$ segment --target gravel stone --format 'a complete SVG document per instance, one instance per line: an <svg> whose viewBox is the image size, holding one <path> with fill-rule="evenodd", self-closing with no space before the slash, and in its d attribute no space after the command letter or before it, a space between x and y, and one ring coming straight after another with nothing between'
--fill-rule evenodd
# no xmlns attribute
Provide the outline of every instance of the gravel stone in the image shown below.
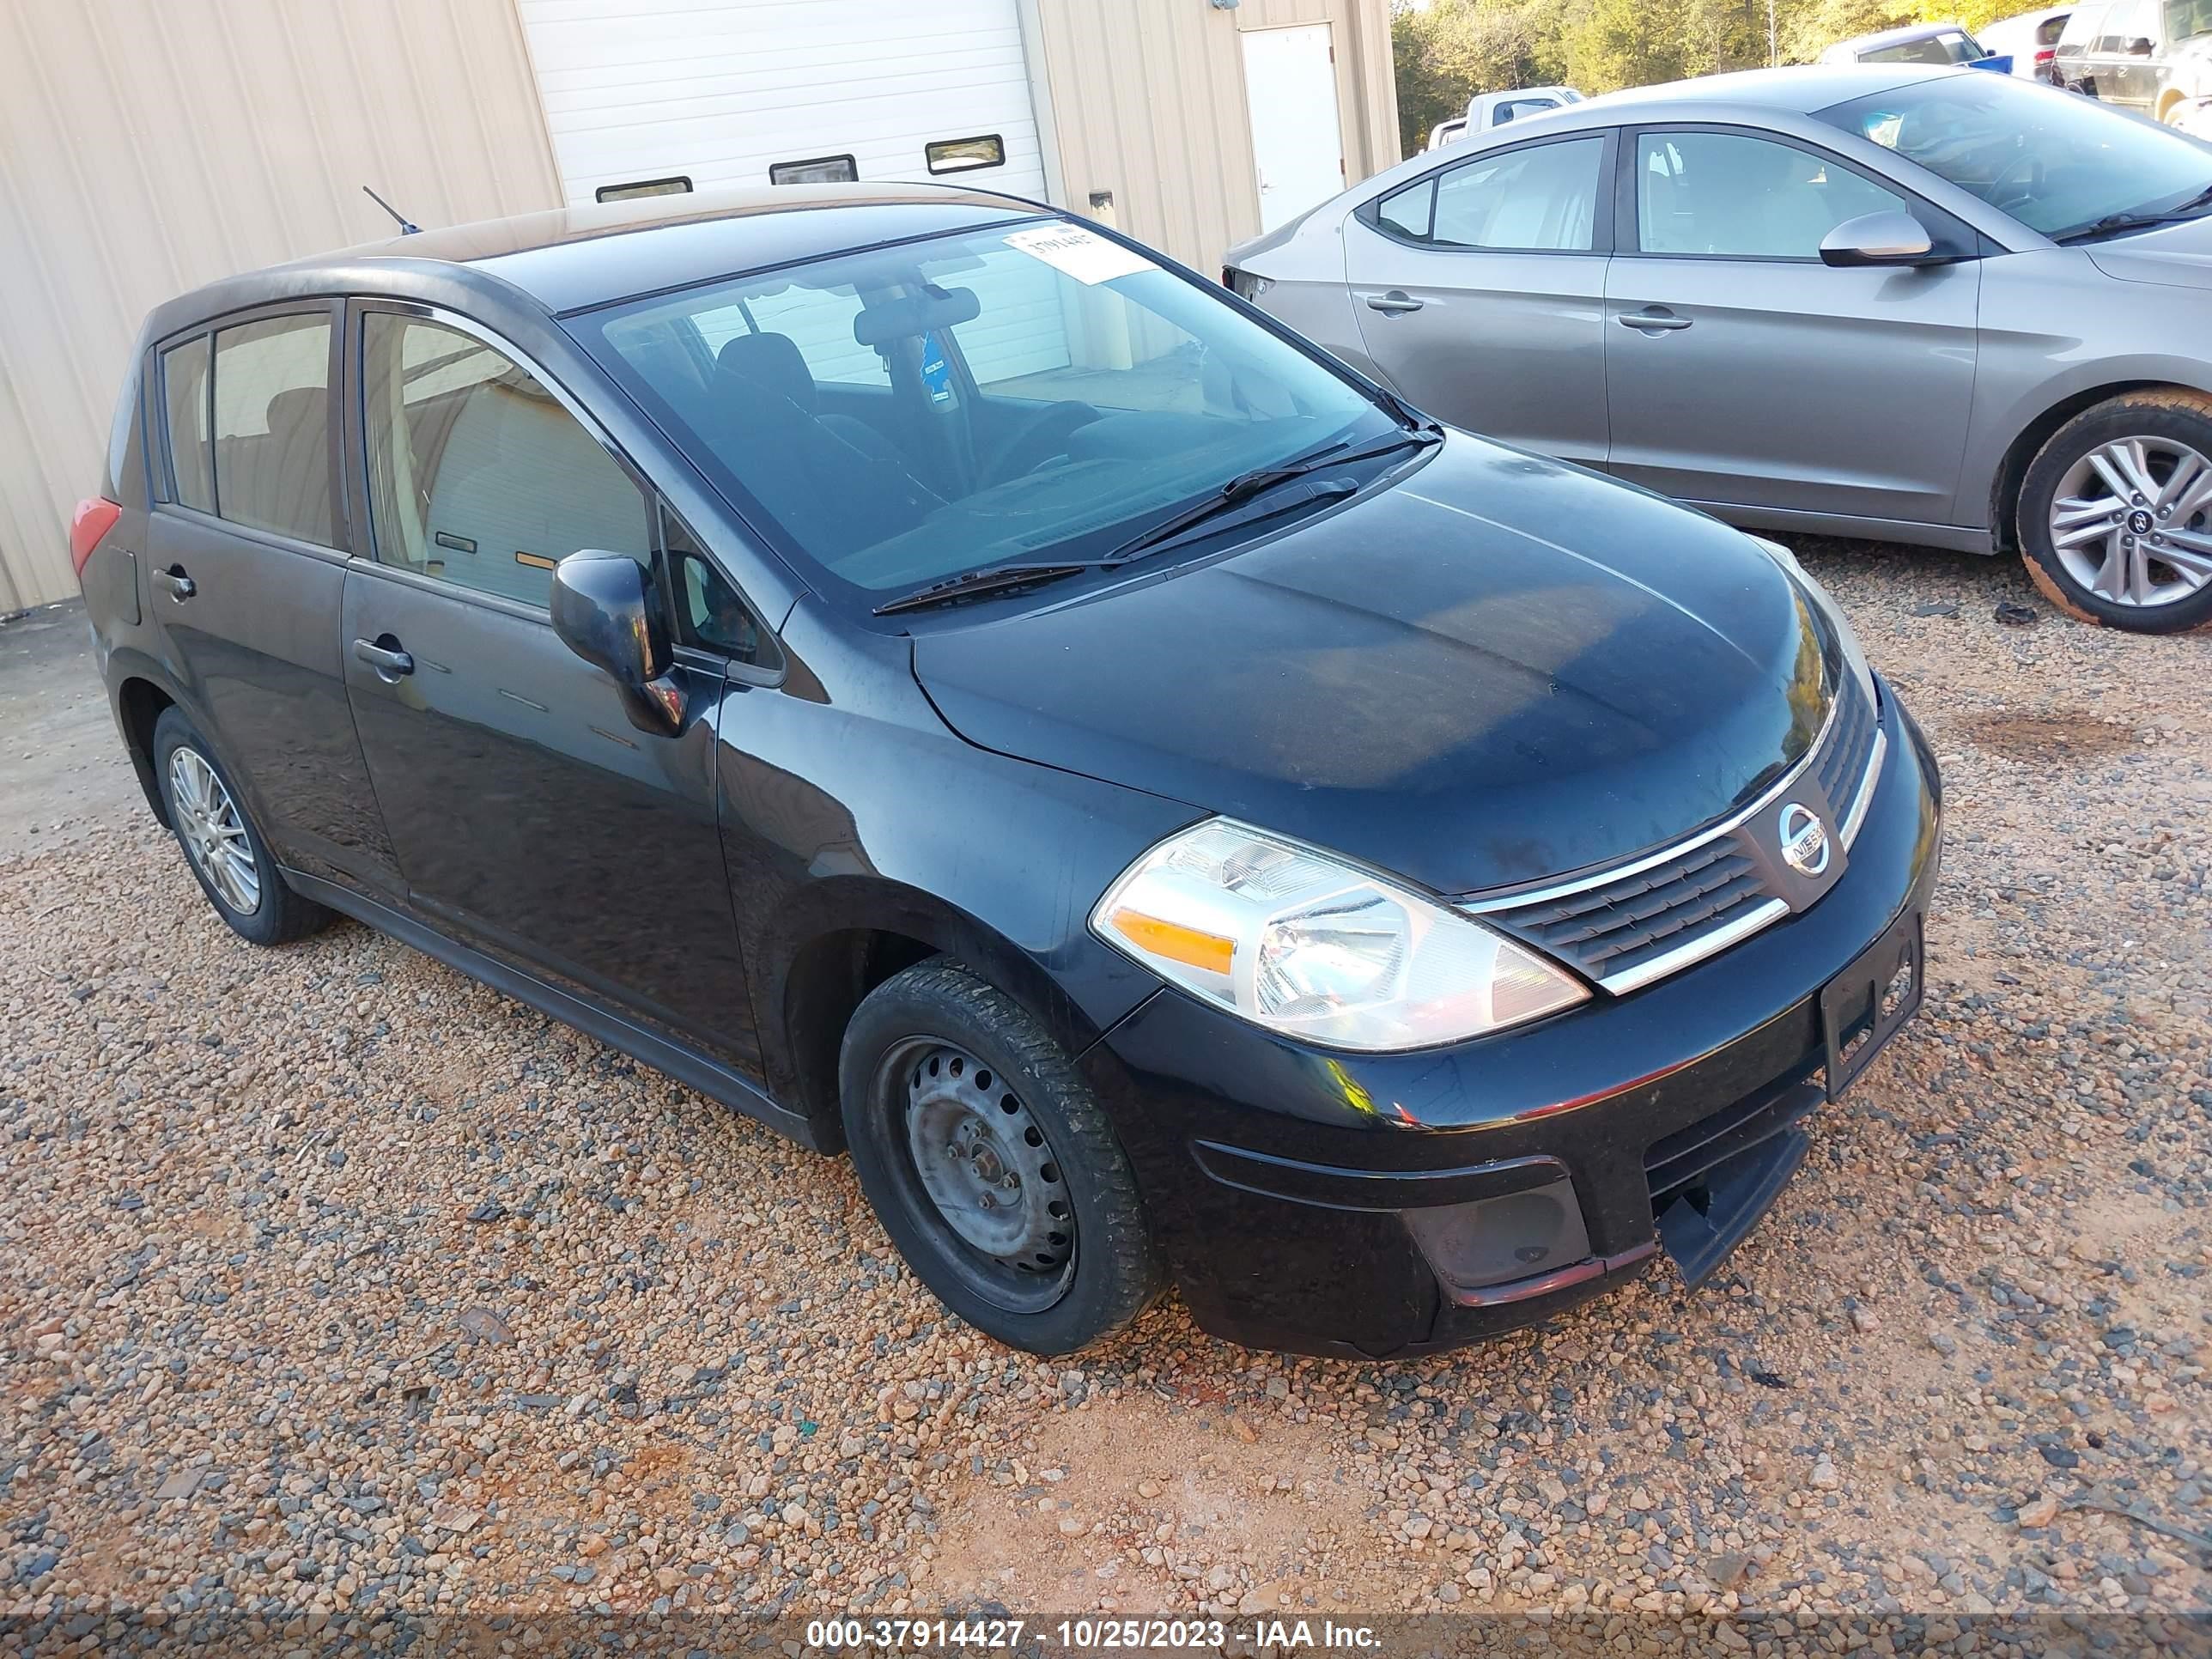
<svg viewBox="0 0 2212 1659"><path fill-rule="evenodd" d="M2031 629L1995 619L2030 592L2014 562L1808 541L1798 544L1943 757L1948 824L1923 1013L1843 1101L1816 1114L1801 1173L1734 1257L1694 1296L1665 1264L1618 1293L1473 1350L1390 1364L1256 1355L1204 1337L1172 1299L1077 1362L1011 1354L951 1319L898 1262L842 1162L801 1152L658 1074L359 927L263 952L228 935L143 811L0 854L0 1335L10 1408L0 1421L1 1584L36 1641L106 1651L242 1609L292 1651L408 1614L497 1613L506 1651L539 1651L525 1627L563 1613L924 1613L996 1605L1024 1613L1516 1611L1640 1616L1657 1652L1690 1620L1733 1652L1753 1646L1732 1620L1836 1612L2202 1612L2212 1601L2205 1555L2157 1528L2212 1522L2212 686L2203 639L2132 637L2048 616Z"/></svg>

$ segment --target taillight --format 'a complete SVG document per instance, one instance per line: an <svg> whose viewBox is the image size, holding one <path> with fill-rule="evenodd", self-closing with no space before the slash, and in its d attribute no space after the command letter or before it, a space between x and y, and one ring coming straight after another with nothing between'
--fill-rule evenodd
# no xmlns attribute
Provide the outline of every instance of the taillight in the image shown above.
<svg viewBox="0 0 2212 1659"><path fill-rule="evenodd" d="M2049 64L2055 60L2055 48L2041 48L2035 52L2034 64L2039 67Z"/></svg>
<svg viewBox="0 0 2212 1659"><path fill-rule="evenodd" d="M118 522L122 509L117 502L97 497L80 501L74 512L70 533L70 555L74 569L81 582L84 568L92 552Z"/></svg>

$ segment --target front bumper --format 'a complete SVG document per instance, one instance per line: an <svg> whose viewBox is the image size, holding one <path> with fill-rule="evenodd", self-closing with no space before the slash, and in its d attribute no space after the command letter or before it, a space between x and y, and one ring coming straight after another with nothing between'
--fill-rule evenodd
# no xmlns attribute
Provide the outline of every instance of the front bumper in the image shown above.
<svg viewBox="0 0 2212 1659"><path fill-rule="evenodd" d="M1451 1347L1556 1313L1644 1270L1658 1249L1653 1198L1723 1153L1766 1144L1766 1161L1735 1160L1733 1201L1749 1212L1714 1218L1723 1251L1757 1218L1796 1164L1773 1151L1825 1097L1815 1077L1826 1055L1820 994L1904 915L1925 906L1940 855L1940 781L1925 738L1885 686L1882 715L1889 739L1878 790L1842 877L1818 904L1695 966L1623 997L1605 996L1528 1030L1448 1048L1388 1057L1329 1054L1295 1045L1174 993L1158 994L1106 1035L1083 1063L1112 1112L1186 1304L1204 1328L1252 1346L1379 1358ZM1439 1216L1456 1206L1512 1194L1568 1192L1579 1212L1564 1228L1574 1259L1548 1252L1526 1278L1471 1287L1437 1267Z"/></svg>

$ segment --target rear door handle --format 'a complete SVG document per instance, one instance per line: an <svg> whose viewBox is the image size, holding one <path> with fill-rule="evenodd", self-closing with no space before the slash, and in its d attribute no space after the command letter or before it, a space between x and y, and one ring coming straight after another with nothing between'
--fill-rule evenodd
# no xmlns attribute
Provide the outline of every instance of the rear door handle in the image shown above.
<svg viewBox="0 0 2212 1659"><path fill-rule="evenodd" d="M163 586L174 602L180 604L192 598L197 591L196 583L177 565L166 569L154 572L154 580Z"/></svg>
<svg viewBox="0 0 2212 1659"><path fill-rule="evenodd" d="M1638 313L1624 313L1617 319L1622 325L1644 331L1671 331L1686 329L1692 325L1693 319L1678 316L1663 307L1654 307Z"/></svg>
<svg viewBox="0 0 2212 1659"><path fill-rule="evenodd" d="M1422 308L1425 301L1413 297L1400 290L1393 290L1388 293L1364 296L1364 302L1369 307L1381 313L1394 313L1414 312Z"/></svg>
<svg viewBox="0 0 2212 1659"><path fill-rule="evenodd" d="M370 665L387 682L411 674L416 667L411 655L402 649L388 647L366 639L356 639L352 647L355 657Z"/></svg>

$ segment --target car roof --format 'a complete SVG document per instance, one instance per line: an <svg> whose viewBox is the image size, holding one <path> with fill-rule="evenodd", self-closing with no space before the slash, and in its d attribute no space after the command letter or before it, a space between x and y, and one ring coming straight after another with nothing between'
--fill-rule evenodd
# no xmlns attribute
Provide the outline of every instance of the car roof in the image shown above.
<svg viewBox="0 0 2212 1659"><path fill-rule="evenodd" d="M164 335L217 313L312 289L325 274L339 291L366 267L394 271L462 266L526 293L556 315L739 272L778 266L927 235L1019 221L1057 210L994 192L929 184L866 183L746 187L557 208L406 234L222 280L165 303L149 321L151 333Z"/></svg>
<svg viewBox="0 0 2212 1659"><path fill-rule="evenodd" d="M1900 26L1852 38L1837 44L1842 46L1855 49L1871 48L1918 40L1955 32L1972 39L1971 31L1957 21L1939 21Z"/></svg>
<svg viewBox="0 0 2212 1659"><path fill-rule="evenodd" d="M1555 123L1611 125L1633 118L1626 112L1642 105L1665 106L1689 103L1789 111L1808 115L1841 102L1927 80L1965 73L1986 73L1960 65L1867 64L1852 63L1812 64L1730 72L1607 94L1572 106L1559 117L1547 117L1547 131L1560 130Z"/></svg>

